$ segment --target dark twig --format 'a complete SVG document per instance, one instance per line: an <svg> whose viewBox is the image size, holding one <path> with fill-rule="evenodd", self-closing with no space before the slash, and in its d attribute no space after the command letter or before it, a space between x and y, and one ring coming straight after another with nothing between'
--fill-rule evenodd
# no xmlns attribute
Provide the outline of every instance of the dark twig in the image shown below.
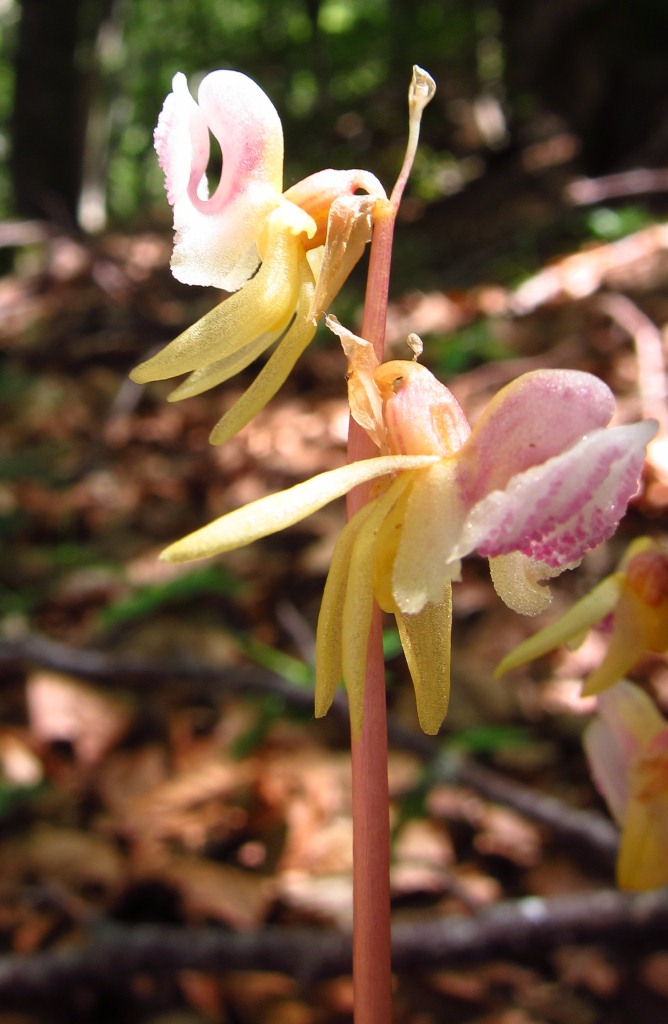
<svg viewBox="0 0 668 1024"><path fill-rule="evenodd" d="M594 859L601 868L613 869L618 851L619 835L617 828L606 818L594 812L571 808L558 799L518 783L478 764L469 758L462 758L454 754L449 754L444 758L438 758L436 777L470 787L490 801L509 806L533 821L555 831L561 841Z"/></svg>
<svg viewBox="0 0 668 1024"><path fill-rule="evenodd" d="M283 699L297 709L312 710L312 692L293 685L277 674L258 666L232 666L220 667L184 661L159 662L132 656L120 656L99 651L74 648L38 634L30 633L15 639L0 641L0 666L4 671L15 670L33 664L88 681L104 687L124 686L138 690L149 690L166 683L188 689L203 685L217 693L241 693L257 696L273 695Z"/></svg>
<svg viewBox="0 0 668 1024"><path fill-rule="evenodd" d="M12 955L0 959L0 998L3 1006L39 1003L88 988L109 988L138 973L164 975L187 969L212 972L260 970L281 972L306 983L349 973L351 964L350 936L332 931L270 927L254 933L235 934L212 928L192 929L169 926L140 925L133 927L107 924L91 932L85 945L41 952L28 956ZM528 898L500 903L471 916L456 915L428 923L398 925L393 932L393 966L396 971L426 970L455 965L479 963L494 958L529 961L561 945L597 942L622 948L668 941L668 893L665 889L636 896L607 890L550 899Z"/></svg>

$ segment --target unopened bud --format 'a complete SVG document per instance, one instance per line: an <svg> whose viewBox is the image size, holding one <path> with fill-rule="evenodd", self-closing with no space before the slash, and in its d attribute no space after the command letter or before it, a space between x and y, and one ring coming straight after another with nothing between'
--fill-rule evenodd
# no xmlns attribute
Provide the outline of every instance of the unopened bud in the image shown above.
<svg viewBox="0 0 668 1024"><path fill-rule="evenodd" d="M412 80L410 84L408 97L410 114L411 118L416 116L420 117L423 111L434 95L436 90L436 86L435 82L428 72L414 64Z"/></svg>

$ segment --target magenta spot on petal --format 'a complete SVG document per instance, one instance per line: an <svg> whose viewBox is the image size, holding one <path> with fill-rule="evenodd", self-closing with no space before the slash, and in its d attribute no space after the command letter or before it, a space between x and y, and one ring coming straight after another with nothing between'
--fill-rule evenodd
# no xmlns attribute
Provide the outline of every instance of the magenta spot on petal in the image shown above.
<svg viewBox="0 0 668 1024"><path fill-rule="evenodd" d="M602 453L575 491L569 495L567 503L560 507L564 486L561 480L555 478L529 511L522 509L522 537L518 539L518 514L511 508L507 508L505 514L488 533L478 549L480 554L490 556L509 553L518 550L553 567L557 567L580 559L585 551L604 541L612 534L625 510L629 499L637 489L639 469L635 458L620 469L614 464L628 454L619 450ZM608 497L605 491L614 491Z"/></svg>

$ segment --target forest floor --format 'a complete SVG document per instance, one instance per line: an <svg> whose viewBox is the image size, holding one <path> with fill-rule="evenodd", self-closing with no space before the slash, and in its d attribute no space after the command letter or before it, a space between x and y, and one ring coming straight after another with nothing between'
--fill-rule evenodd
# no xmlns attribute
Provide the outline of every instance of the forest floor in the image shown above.
<svg viewBox="0 0 668 1024"><path fill-rule="evenodd" d="M179 404L167 404L162 383L141 389L126 378L131 367L207 310L215 295L175 285L168 272L170 239L155 233L106 235L91 245L53 231L22 247L11 271L0 282L3 428L0 443L1 614L0 689L0 1024L266 1024L344 1024L352 1019L347 943L351 909L351 829L347 725L342 705L318 723L310 713L314 630L320 596L343 509L333 505L283 534L202 565L166 566L156 559L165 544L230 509L344 462L347 425L343 356L323 330L281 392L244 432L219 450L208 445L209 429L244 386L238 382ZM631 897L614 892L615 833L589 776L579 740L593 705L580 697L581 679L600 659L606 638L594 632L577 651L558 652L498 682L491 675L499 659L538 626L508 611L494 594L484 560L469 559L455 591L452 701L441 737L420 736L405 665L390 625L386 636L391 717L392 890L397 939L396 1024L663 1024L668 1017L668 912L665 894ZM501 286L481 274L463 290L407 290L390 308L388 339L392 355L403 358L408 331L424 335L426 361L450 386L473 422L498 388L531 367L560 366L589 370L606 380L617 397L619 423L661 412L662 367L654 362L668 326L668 228L658 222L611 241L592 242L544 266L517 287ZM658 446L638 496L614 540L555 582L551 618L611 570L632 537L668 531L668 464ZM668 710L668 665L658 656L639 663L633 676Z"/></svg>

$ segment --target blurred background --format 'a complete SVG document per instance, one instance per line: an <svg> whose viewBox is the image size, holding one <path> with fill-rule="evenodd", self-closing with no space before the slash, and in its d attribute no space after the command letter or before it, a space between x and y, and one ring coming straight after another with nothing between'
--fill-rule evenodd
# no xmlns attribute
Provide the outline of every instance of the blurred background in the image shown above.
<svg viewBox="0 0 668 1024"><path fill-rule="evenodd" d="M539 174L544 168L567 164L595 176L624 168L663 167L668 143L665 52L668 12L658 0L629 5L620 0L516 0L509 2L426 0L410 5L384 0L356 3L351 0L287 0L279 6L260 0L165 0L62 0L48 4L35 0L2 0L2 45L0 119L3 161L0 195L3 215L45 218L59 224L94 232L107 225L145 226L168 222L160 176L152 151L151 132L175 71L184 70L195 90L198 78L215 67L231 67L249 73L268 92L282 115L286 138L286 186L318 167L360 164L390 182L400 161L405 131L405 90L413 62L428 68L438 82L438 94L424 123L423 144L412 182L412 201L406 214L419 221L427 204L451 211L459 207L450 197L469 191L468 211L496 180L488 211L517 198L500 191L514 173L525 178L514 185L532 193L535 214L517 227L513 242L530 247L549 200L559 201L559 181ZM433 258L414 268L457 277L451 264L470 255L442 238L447 222L444 214L441 232L433 232ZM487 255L499 255L502 244L480 217L467 232L490 246ZM576 232L580 218L573 216L569 226Z"/></svg>
<svg viewBox="0 0 668 1024"><path fill-rule="evenodd" d="M205 925L224 937L298 924L326 937L350 925L350 809L346 709L339 704L324 722L312 722L313 638L322 587L344 510L334 505L283 534L201 566L167 567L156 560L162 546L233 507L344 462L347 424L343 356L322 328L281 393L246 430L220 450L207 444L210 429L255 372L184 403L168 404L162 382L141 389L126 378L130 369L221 300L214 290L182 287L170 276L171 216L152 145L153 128L175 72L186 72L192 91L209 70L232 67L253 76L276 104L285 132L285 187L325 166L368 168L390 189L402 161L406 135L406 95L413 63L426 67L438 83L397 227L388 327L389 354L404 359L408 331L423 335L426 363L451 387L473 422L500 385L537 366L568 366L598 373L617 395L619 423L665 412L665 330L668 314L668 8L662 0L282 0L0 0L0 941L0 1024L202 1024L344 1024L351 1019L350 980L338 970L298 981L259 958L252 974L185 969L188 928ZM579 738L594 707L579 697L581 679L601 658L606 639L596 632L575 652L559 652L499 683L490 679L496 661L538 626L501 607L483 560L470 559L456 588L452 703L442 737L419 737L413 698L396 632L385 634L391 726L394 920L407 926L464 916L531 894L548 899L612 887L615 835L586 769ZM402 1024L626 1024L664 1024L668 1010L666 943L652 935L632 945L603 931L584 948L554 937L543 950L517 948L514 958L472 956L472 964L403 972L397 979L396 1020ZM614 567L627 542L641 532L667 538L668 465L656 457L616 538L556 582L553 617ZM359 327L366 265L363 259L333 307L349 328ZM668 709L668 669L660 656L637 665L634 678ZM151 923L178 930L181 953L163 973ZM112 925L120 956L99 954ZM549 826L541 809L544 794L558 798ZM9 953L29 966L8 968Z"/></svg>

